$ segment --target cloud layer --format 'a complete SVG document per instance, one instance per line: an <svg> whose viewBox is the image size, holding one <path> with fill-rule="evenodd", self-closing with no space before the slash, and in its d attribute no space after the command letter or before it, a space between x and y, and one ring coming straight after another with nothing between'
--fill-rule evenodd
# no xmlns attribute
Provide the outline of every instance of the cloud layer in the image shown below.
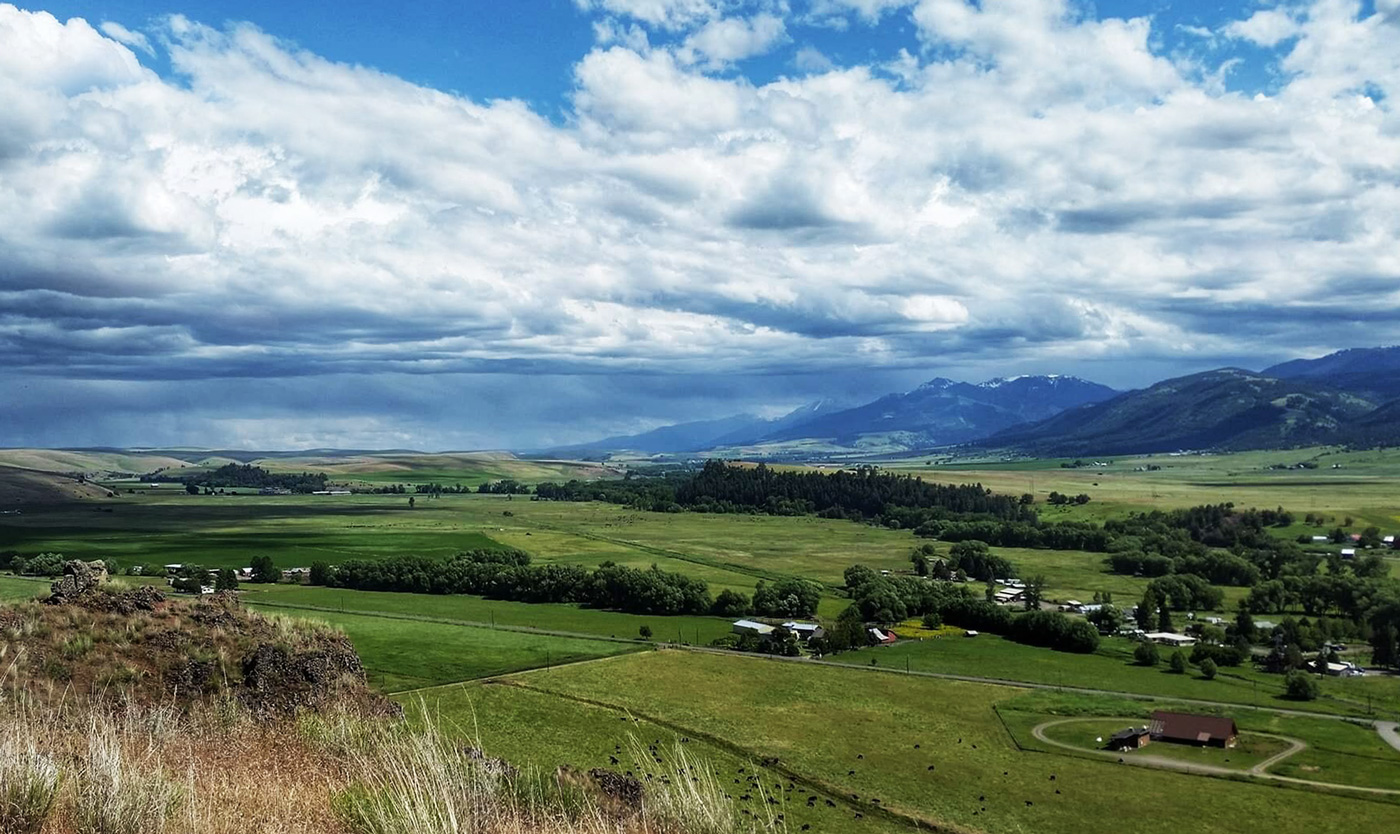
<svg viewBox="0 0 1400 834"><path fill-rule="evenodd" d="M14 442L53 442L72 400L127 385L157 399L230 379L263 429L235 431L204 411L182 442L311 436L282 429L291 390L320 391L351 423L409 413L429 391L503 399L500 425L465 430L442 417L414 423L421 446L527 444L535 374L552 374L589 405L566 438L657 419L735 411L725 403L699 407L658 380L748 380L724 390L746 405L791 401L824 388L826 375L862 369L914 377L952 369L1075 369L1120 385L1143 381L1141 368L1293 355L1393 340L1400 305L1400 4L1379 0L1371 14L1340 0L1241 13L1217 35L1266 47L1277 88L1255 94L1227 92L1228 61L1165 52L1148 18L1097 20L1058 0L773 3L694 0L576 0L596 20L600 43L576 62L568 118L554 122L516 101L476 101L420 87L368 68L332 63L247 25L216 29L177 16L146 32L0 7L0 384L34 398L8 407ZM914 34L906 48L864 65L835 66L811 59L771 83L750 82L735 64L794 40L789 22L844 13L850 26L905 14ZM136 442L129 423L83 442ZM351 444L372 434L327 429L318 439ZM620 388L651 394L609 399L577 393ZM163 78L142 61L168 54L171 73ZM343 395L356 381L375 395Z"/></svg>

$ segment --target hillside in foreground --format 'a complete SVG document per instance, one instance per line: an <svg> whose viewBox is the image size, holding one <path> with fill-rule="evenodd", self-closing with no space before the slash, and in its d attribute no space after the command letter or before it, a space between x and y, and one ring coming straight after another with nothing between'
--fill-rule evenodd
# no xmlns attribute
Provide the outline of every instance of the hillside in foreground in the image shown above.
<svg viewBox="0 0 1400 834"><path fill-rule="evenodd" d="M48 600L0 607L0 832L19 834L158 834L165 832L300 834L525 834L726 834L741 827L706 767L677 750L663 782L650 785L612 770L523 772L422 718L410 726L394 704L368 688L357 653L343 634L322 625L262 616L243 609L231 595L196 601L170 599L152 586L110 586L85 563L72 563Z"/></svg>

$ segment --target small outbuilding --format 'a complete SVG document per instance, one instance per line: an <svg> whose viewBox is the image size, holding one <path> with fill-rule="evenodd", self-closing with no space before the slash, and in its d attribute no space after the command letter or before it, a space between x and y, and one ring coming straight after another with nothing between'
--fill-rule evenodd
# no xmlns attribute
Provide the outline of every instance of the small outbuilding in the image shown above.
<svg viewBox="0 0 1400 834"><path fill-rule="evenodd" d="M1107 750L1118 751L1137 749L1146 746L1151 740L1151 733L1147 726L1141 727L1128 727L1114 733L1110 738L1107 745Z"/></svg>
<svg viewBox="0 0 1400 834"><path fill-rule="evenodd" d="M1226 717L1163 711L1155 711L1149 728L1152 740L1174 742L1199 746L1234 747L1237 741L1238 731L1233 719Z"/></svg>

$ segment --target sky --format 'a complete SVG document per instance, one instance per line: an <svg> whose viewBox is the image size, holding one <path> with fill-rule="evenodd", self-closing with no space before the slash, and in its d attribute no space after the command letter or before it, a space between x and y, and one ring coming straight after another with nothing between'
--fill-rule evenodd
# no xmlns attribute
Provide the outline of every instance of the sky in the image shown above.
<svg viewBox="0 0 1400 834"><path fill-rule="evenodd" d="M1397 341L1400 288L1400 0L1213 3L1038 0L464 0L420 3L115 0L0 7L0 445L252 448L535 448L741 412L774 415L819 397L858 402L938 376L974 380L1020 373L1071 373L1124 389L1225 364L1258 368L1286 359Z"/></svg>

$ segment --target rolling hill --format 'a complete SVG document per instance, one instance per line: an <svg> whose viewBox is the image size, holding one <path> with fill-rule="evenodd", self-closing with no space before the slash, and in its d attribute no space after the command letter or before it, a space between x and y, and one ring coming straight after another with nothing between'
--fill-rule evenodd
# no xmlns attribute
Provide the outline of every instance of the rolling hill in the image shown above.
<svg viewBox="0 0 1400 834"><path fill-rule="evenodd" d="M1143 390L1126 393L1105 402L1087 405L1028 426L1012 428L982 442L982 446L1010 448L1042 456L1145 453L1208 448L1233 449L1283 447L1315 443L1346 442L1354 426L1377 408L1373 401L1304 380L1277 379L1241 369L1227 368L1163 381Z"/></svg>
<svg viewBox="0 0 1400 834"><path fill-rule="evenodd" d="M1263 370L1264 375L1282 379L1306 380L1359 395L1367 399L1379 402L1400 398L1400 346L1348 349L1315 359L1300 359L1276 365Z"/></svg>

